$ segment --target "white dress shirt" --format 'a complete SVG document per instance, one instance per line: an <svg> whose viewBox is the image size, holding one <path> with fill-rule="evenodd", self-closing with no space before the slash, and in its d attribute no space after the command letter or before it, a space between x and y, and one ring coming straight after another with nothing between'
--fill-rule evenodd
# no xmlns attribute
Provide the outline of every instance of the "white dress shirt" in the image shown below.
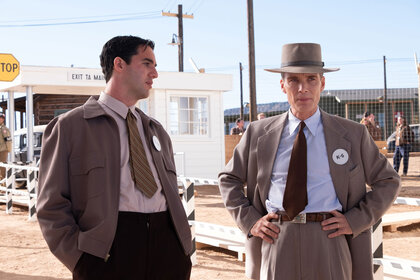
<svg viewBox="0 0 420 280"><path fill-rule="evenodd" d="M324 131L320 112L318 108L315 114L304 121L306 125L304 129L307 145L307 184L308 204L302 212L303 213L328 212L334 210L342 211L342 207L338 199L333 184L329 168ZM287 177L290 159L294 141L298 132L298 128L301 121L293 115L289 108L288 119L284 127L274 163L271 178L270 190L266 202L266 207L268 212L284 211L283 204L283 200Z"/></svg>
<svg viewBox="0 0 420 280"><path fill-rule="evenodd" d="M135 110L135 106L128 107L120 101L103 92L102 92L98 101L105 111L114 118L118 126L120 136L121 152L120 188L119 211L123 211L149 213L158 212L167 210L166 200L162 192L162 188L149 148L145 141L145 137L140 114ZM156 182L158 189L154 195L150 198L146 197L142 192L135 187L131 174L129 160L129 146L127 126L125 120L129 108L137 120L137 124L139 132L151 170Z"/></svg>

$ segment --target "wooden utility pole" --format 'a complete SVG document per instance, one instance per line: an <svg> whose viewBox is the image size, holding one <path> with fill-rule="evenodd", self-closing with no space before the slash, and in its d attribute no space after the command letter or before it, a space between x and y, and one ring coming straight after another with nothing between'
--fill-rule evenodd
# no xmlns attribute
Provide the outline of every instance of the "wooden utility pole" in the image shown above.
<svg viewBox="0 0 420 280"><path fill-rule="evenodd" d="M165 12L162 11L162 16L166 16L177 17L178 19L178 33L177 38L178 42L176 43L178 46L179 72L183 72L184 68L183 57L183 18L187 18L194 19L193 15L183 14L182 11L182 4L178 5L178 12L177 14L173 13Z"/></svg>
<svg viewBox="0 0 420 280"><path fill-rule="evenodd" d="M239 63L240 77L240 117L243 121L244 117L244 113L243 100L243 87L242 70L243 70L242 63Z"/></svg>
<svg viewBox="0 0 420 280"><path fill-rule="evenodd" d="M250 94L249 121L253 121L257 120L257 113L256 90L256 85L255 62L255 55L254 32L253 8L253 0L247 0L247 7L248 29L248 35L249 57L249 72Z"/></svg>
<svg viewBox="0 0 420 280"><path fill-rule="evenodd" d="M386 73L386 58L387 57L383 56L384 78L384 102L383 106L384 110L384 136L386 140L388 136L387 133L387 90ZM393 120L393 115L392 118Z"/></svg>

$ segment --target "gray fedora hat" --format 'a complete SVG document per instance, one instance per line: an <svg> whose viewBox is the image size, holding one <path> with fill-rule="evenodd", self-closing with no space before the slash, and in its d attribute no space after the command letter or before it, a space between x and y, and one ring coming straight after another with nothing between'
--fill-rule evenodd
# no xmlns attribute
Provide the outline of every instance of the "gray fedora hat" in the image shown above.
<svg viewBox="0 0 420 280"><path fill-rule="evenodd" d="M282 50L282 55L281 68L265 69L266 71L278 73L321 73L338 71L340 68L324 68L324 62L322 61L321 48L320 44L312 43L295 43L291 44L287 44L283 45Z"/></svg>

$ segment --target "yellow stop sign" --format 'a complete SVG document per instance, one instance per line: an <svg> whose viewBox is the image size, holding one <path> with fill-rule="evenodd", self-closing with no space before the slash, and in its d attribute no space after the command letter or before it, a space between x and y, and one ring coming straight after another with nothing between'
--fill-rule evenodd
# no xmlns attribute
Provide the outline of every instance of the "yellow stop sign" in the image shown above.
<svg viewBox="0 0 420 280"><path fill-rule="evenodd" d="M20 65L16 58L11 54L1 54L0 52L0 81L5 81L10 82L12 81L19 75L20 71Z"/></svg>

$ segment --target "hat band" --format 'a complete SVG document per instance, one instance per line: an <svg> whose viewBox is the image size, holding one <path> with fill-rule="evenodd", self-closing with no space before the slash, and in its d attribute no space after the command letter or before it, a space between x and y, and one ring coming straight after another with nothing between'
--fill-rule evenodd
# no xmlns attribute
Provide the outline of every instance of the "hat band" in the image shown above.
<svg viewBox="0 0 420 280"><path fill-rule="evenodd" d="M293 61L295 62L283 63L282 62L281 67L294 66L317 66L322 67L324 66L324 62L306 61Z"/></svg>

